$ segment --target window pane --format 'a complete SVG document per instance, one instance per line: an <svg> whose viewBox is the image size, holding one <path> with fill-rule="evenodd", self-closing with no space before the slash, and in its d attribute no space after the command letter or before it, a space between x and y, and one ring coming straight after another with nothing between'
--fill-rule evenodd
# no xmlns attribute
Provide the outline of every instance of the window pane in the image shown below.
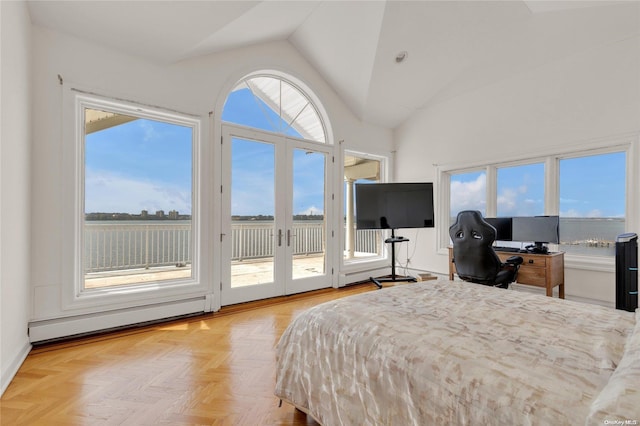
<svg viewBox="0 0 640 426"><path fill-rule="evenodd" d="M497 217L529 216L543 215L545 210L544 205L544 163L533 164L510 167L497 168Z"/></svg>
<svg viewBox="0 0 640 426"><path fill-rule="evenodd" d="M222 119L227 122L239 124L299 138L321 142L325 142L324 126L314 105L298 88L287 82L275 77L260 76L247 79L239 84L229 96L224 107Z"/></svg>
<svg viewBox="0 0 640 426"><path fill-rule="evenodd" d="M193 127L121 114L104 110L85 108L84 167L84 251L83 256L84 288L93 288L190 278L192 274L192 173Z"/></svg>
<svg viewBox="0 0 640 426"><path fill-rule="evenodd" d="M486 216L486 172L484 171L455 174L450 175L450 225L454 223L459 212L465 210L477 210Z"/></svg>
<svg viewBox="0 0 640 426"><path fill-rule="evenodd" d="M561 250L577 254L611 256L615 255L615 241L617 236L625 232L625 208L626 156L624 152L618 152L560 160L560 213L561 219L560 228Z"/></svg>
<svg viewBox="0 0 640 426"><path fill-rule="evenodd" d="M350 155L345 155L344 178L345 210L344 214L345 224L345 240L344 257L345 261L357 260L369 258L376 258L382 256L382 234L380 230L370 229L357 230L355 216L355 184L381 182L380 177L381 161L373 159L369 159Z"/></svg>

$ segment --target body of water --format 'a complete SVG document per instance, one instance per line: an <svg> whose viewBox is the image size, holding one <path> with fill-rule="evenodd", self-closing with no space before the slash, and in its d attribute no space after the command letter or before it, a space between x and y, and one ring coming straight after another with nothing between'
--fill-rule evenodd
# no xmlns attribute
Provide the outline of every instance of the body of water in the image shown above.
<svg viewBox="0 0 640 426"><path fill-rule="evenodd" d="M625 219L619 218L560 218L560 250L569 253L576 254L606 256L615 256L615 242L618 236L625 233Z"/></svg>

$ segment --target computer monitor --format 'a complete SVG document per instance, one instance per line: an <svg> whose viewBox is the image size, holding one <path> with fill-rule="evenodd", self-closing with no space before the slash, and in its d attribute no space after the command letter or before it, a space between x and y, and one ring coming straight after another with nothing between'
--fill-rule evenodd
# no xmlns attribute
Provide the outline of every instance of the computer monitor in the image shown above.
<svg viewBox="0 0 640 426"><path fill-rule="evenodd" d="M493 226L496 230L496 241L512 241L512 217L493 217L491 218L484 218L484 220Z"/></svg>
<svg viewBox="0 0 640 426"><path fill-rule="evenodd" d="M559 216L537 216L533 217L512 217L512 241L529 242L535 243L527 248L535 252L545 253L548 251L545 244L550 243L555 244L559 244Z"/></svg>

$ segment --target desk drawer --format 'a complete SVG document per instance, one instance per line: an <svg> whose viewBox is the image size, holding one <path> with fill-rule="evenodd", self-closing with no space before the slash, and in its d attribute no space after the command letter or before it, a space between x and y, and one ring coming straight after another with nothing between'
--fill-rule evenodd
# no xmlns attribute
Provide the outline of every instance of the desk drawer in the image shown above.
<svg viewBox="0 0 640 426"><path fill-rule="evenodd" d="M546 287L546 269L539 267L531 267L527 265L523 264L519 270L517 278L517 282L535 286Z"/></svg>
<svg viewBox="0 0 640 426"><path fill-rule="evenodd" d="M527 255L523 256L523 266L525 265L535 267L542 267L542 268L546 267L546 263L547 261L546 257L530 256L525 256Z"/></svg>
<svg viewBox="0 0 640 426"><path fill-rule="evenodd" d="M511 253L497 252L499 257L503 263L508 257L515 256L521 256L523 259L523 266L541 267L542 268L546 267L547 261L547 256L539 256L522 253Z"/></svg>

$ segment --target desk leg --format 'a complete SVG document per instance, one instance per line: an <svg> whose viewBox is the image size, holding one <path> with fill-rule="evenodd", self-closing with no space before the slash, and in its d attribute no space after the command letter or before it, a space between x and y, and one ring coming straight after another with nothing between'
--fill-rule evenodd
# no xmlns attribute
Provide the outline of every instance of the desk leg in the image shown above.
<svg viewBox="0 0 640 426"><path fill-rule="evenodd" d="M564 293L565 288L563 287L565 287L564 283L563 283L559 285L559 298L564 299L565 297L565 291Z"/></svg>

